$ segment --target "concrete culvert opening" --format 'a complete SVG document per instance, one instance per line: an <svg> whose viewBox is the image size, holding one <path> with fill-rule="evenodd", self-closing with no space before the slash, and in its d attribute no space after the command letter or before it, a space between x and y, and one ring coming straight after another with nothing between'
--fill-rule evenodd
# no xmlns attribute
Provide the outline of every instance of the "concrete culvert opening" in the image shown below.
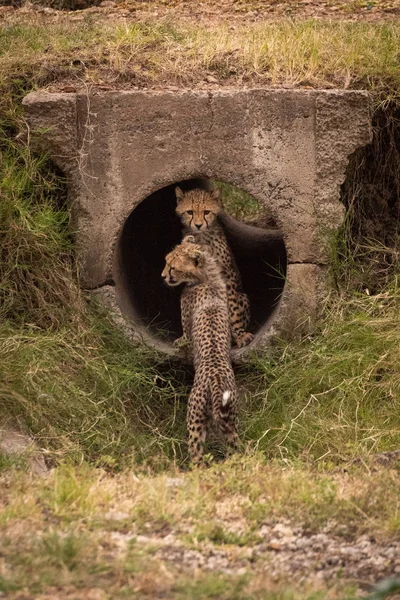
<svg viewBox="0 0 400 600"><path fill-rule="evenodd" d="M253 316L251 326L256 335L251 347L262 353L276 336L286 339L310 330L329 288L327 241L343 225L344 211L339 199L339 186L343 183L349 156L370 141L371 128L370 99L366 92L335 90L238 89L216 88L211 90L143 90L97 91L93 94L33 92L24 99L24 107L31 130L41 132L37 139L68 176L70 199L76 233L76 257L80 267L82 286L93 291L111 310L110 315L135 345L145 342L172 354L172 339L180 334L179 292L165 288L160 277L165 255L180 238L180 224L175 215L174 187L189 185L187 172L202 178L206 174L253 193L266 209L270 209L281 231L274 237L267 223L250 223L251 230L228 219L226 229L250 299ZM233 352L234 359L246 360L247 348ZM91 136L85 136L89 114ZM121 319L121 312L134 320Z"/></svg>
<svg viewBox="0 0 400 600"><path fill-rule="evenodd" d="M134 320L136 324L147 333L153 345L166 349L181 335L180 288L170 288L162 282L161 273L165 263L165 256L182 239L182 226L175 212L176 203L175 190L177 184L183 191L199 187L209 189L213 186L221 187L225 215L221 220L241 274L244 288L250 299L252 316L249 330L255 333L268 327L278 306L285 282L287 260L285 247L281 234L272 219L258 201L241 190L224 183L199 178L176 182L155 192L143 200L132 212L125 222L117 245L114 272L117 299L122 313Z"/></svg>

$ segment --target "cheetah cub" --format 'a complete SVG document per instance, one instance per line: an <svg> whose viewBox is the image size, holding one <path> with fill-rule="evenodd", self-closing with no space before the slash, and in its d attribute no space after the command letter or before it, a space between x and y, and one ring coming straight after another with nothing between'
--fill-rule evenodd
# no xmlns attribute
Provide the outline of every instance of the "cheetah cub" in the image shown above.
<svg viewBox="0 0 400 600"><path fill-rule="evenodd" d="M237 430L237 391L234 374L230 359L231 336L227 303L227 290L220 266L209 252L207 247L196 244L194 236L186 236L176 248L166 256L166 264L161 276L169 286L176 286L185 283L181 298L181 308L183 337L191 341L192 345L195 373L194 382L188 401L187 423L189 436L189 453L194 463L201 461L206 435L207 414L210 412L231 450L236 450L240 445Z"/></svg>
<svg viewBox="0 0 400 600"><path fill-rule="evenodd" d="M200 189L196 189L183 193L179 186L175 190L177 201L176 212L184 226L184 234L194 235L196 243L208 248L221 267L223 277L226 281L228 305L232 336L236 346L241 347L248 345L253 340L253 335L247 331L250 320L250 307L248 297L242 290L241 278L233 255L228 244L222 225L218 222L218 215L223 211L219 189L211 192Z"/></svg>

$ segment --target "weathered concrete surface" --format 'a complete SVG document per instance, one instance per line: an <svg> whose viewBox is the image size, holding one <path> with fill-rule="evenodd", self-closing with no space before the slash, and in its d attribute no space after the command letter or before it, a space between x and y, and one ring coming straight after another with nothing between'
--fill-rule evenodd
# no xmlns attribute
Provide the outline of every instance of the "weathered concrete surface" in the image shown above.
<svg viewBox="0 0 400 600"><path fill-rule="evenodd" d="M275 327L279 329L290 316L291 322L299 311L305 315L314 313L320 292L321 273L327 261L326 238L343 220L343 207L339 202L340 185L344 180L349 154L369 142L371 134L369 97L367 93L350 91L279 90L275 89L231 90L222 89L214 92L198 91L167 92L147 91L106 92L93 95L69 94L31 93L24 100L26 114L33 131L40 131L39 141L49 150L58 164L70 177L70 196L77 233L77 250L85 285L94 289L113 279L114 252L121 229L130 213L148 196L164 186L195 177L207 177L227 182L249 192L263 204L273 216L284 236L289 266L281 310L276 315ZM266 334L265 330L259 337L261 345Z"/></svg>

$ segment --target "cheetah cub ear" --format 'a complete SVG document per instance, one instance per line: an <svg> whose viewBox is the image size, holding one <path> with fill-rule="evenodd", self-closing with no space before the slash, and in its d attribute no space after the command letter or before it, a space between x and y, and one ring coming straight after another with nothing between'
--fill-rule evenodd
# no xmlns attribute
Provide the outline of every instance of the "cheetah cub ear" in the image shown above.
<svg viewBox="0 0 400 600"><path fill-rule="evenodd" d="M205 258L205 254L199 248L196 244L194 236L188 235L183 239L183 243L187 242L190 244L187 248L187 254L194 263L195 267L203 266Z"/></svg>
<svg viewBox="0 0 400 600"><path fill-rule="evenodd" d="M196 250L193 254L192 256L194 263L195 266L198 267L202 267L204 263L204 254L201 252Z"/></svg>
<svg viewBox="0 0 400 600"><path fill-rule="evenodd" d="M215 200L220 204L221 202L221 193L219 189L217 188L215 188L211 193L211 197Z"/></svg>
<svg viewBox="0 0 400 600"><path fill-rule="evenodd" d="M195 237L192 235L188 235L183 238L182 243L190 243L195 244L196 242Z"/></svg>
<svg viewBox="0 0 400 600"><path fill-rule="evenodd" d="M183 199L184 195L184 194L180 187L177 186L175 189L175 194L178 201Z"/></svg>

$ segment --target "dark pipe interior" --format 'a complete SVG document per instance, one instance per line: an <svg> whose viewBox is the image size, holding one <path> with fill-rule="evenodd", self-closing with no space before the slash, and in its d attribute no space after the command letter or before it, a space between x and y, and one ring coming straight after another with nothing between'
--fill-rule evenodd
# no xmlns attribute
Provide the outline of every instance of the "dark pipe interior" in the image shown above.
<svg viewBox="0 0 400 600"><path fill-rule="evenodd" d="M119 243L118 266L119 275L116 279L119 297L123 297L122 308L131 307L131 315L158 337L170 341L181 335L180 305L179 301L181 288L170 288L162 282L161 273L164 267L166 254L182 239L182 230L180 222L175 213L175 188L177 184L184 190L200 187L208 187L208 180L187 180L165 187L149 196L131 213L124 226ZM223 221L229 243L235 256L242 277L244 289L249 296L252 314L250 329L253 333L264 325L276 307L283 289L286 270L286 250L280 234L277 230L265 230L258 227L251 227L226 216Z"/></svg>

